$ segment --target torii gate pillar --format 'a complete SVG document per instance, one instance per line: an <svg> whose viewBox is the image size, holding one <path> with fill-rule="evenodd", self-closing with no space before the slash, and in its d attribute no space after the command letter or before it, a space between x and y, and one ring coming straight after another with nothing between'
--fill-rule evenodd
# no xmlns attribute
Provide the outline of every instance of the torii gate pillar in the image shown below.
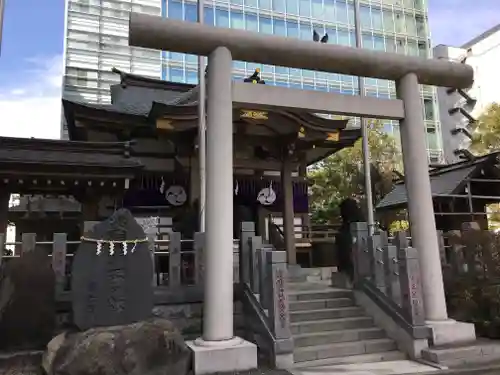
<svg viewBox="0 0 500 375"><path fill-rule="evenodd" d="M257 368L257 349L256 345L234 336L233 325L234 304L233 299L233 228L233 154L232 58L231 53L226 47L218 47L208 56L207 101L206 216L205 241L205 272L203 322L203 337L187 344L194 353L194 375L248 370Z"/></svg>

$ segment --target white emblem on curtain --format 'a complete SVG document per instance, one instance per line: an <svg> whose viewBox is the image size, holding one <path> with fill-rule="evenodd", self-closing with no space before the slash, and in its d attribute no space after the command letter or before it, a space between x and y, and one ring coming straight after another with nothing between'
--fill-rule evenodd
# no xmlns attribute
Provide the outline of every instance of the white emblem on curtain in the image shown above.
<svg viewBox="0 0 500 375"><path fill-rule="evenodd" d="M263 205L266 206L272 205L275 201L277 197L275 192L273 188L272 187L272 182L271 180L269 187L261 189L257 197L258 202Z"/></svg>
<svg viewBox="0 0 500 375"><path fill-rule="evenodd" d="M180 206L184 204L187 200L187 195L185 190L182 186L178 185L173 185L169 187L165 193L165 197L167 201L167 202L173 206Z"/></svg>

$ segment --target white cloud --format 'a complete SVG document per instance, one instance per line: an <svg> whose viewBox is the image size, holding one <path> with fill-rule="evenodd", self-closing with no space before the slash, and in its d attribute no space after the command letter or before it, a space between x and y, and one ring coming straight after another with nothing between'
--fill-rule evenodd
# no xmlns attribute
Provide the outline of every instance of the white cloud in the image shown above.
<svg viewBox="0 0 500 375"><path fill-rule="evenodd" d="M49 57L33 58L28 60L30 68L23 71L14 72L16 85L0 88L0 135L10 137L60 139L61 109L62 61L61 55Z"/></svg>

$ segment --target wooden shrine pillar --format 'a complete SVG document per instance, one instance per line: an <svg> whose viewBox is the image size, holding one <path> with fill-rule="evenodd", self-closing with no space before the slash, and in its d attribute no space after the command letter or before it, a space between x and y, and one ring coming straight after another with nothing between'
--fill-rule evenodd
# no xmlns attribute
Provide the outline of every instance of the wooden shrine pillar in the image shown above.
<svg viewBox="0 0 500 375"><path fill-rule="evenodd" d="M85 222L94 222L99 220L99 203L102 196L92 189L87 189L80 199L82 216L81 215L80 232L83 234L87 228L85 228Z"/></svg>
<svg viewBox="0 0 500 375"><path fill-rule="evenodd" d="M285 248L287 253L287 261L289 265L297 265L296 256L296 246L294 224L294 208L293 185L292 177L293 167L292 159L289 154L285 154L282 163L281 177L283 208L283 227Z"/></svg>
<svg viewBox="0 0 500 375"><path fill-rule="evenodd" d="M6 190L0 190L0 233L6 234L7 230L8 223L9 207L10 195L10 191Z"/></svg>

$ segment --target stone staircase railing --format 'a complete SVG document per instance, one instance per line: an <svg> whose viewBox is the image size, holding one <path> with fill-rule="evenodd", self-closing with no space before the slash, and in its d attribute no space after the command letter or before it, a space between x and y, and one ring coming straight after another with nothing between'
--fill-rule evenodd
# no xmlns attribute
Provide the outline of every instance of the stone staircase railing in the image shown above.
<svg viewBox="0 0 500 375"><path fill-rule="evenodd" d="M431 332L425 323L423 299L420 270L417 250L409 245L406 232L398 232L391 239L386 232L379 232L369 236L367 223L351 223L351 233L353 237L353 255L355 266L355 289L362 292L375 305L401 330L406 332L407 341L416 341L420 340L422 345L426 345L427 339L431 336ZM402 348L412 357L412 350L417 357L421 348L407 348ZM390 330L390 325L385 325L384 330ZM399 344L406 340L397 340Z"/></svg>
<svg viewBox="0 0 500 375"><path fill-rule="evenodd" d="M276 251L272 245L264 244L261 237L255 235L255 224L251 222L243 222L241 226L240 247L240 272L241 298L247 329L248 339L257 343L259 347L266 355L272 366L278 368L290 368L293 364L293 339L291 334L287 287L288 277L286 255L286 251Z"/></svg>

